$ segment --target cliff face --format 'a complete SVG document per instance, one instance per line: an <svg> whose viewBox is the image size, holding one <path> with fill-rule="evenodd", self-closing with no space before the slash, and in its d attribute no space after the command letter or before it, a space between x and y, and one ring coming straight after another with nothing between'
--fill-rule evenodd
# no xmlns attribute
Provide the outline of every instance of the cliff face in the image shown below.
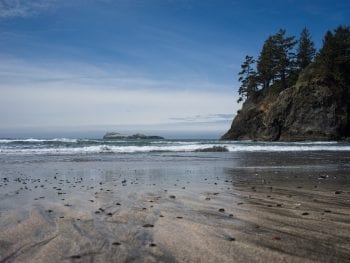
<svg viewBox="0 0 350 263"><path fill-rule="evenodd" d="M340 90L332 84L314 80L305 82L299 82L294 86L279 93L273 94L262 91L251 97L244 103L242 109L236 116L229 131L221 137L222 139L229 140L257 140L274 141L278 140L287 141L314 140L339 140L350 136L350 101L346 92Z"/></svg>

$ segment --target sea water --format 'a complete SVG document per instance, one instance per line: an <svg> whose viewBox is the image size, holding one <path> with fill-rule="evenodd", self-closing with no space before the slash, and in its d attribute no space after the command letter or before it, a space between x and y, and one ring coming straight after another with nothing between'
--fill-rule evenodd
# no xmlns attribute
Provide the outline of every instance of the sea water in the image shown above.
<svg viewBox="0 0 350 263"><path fill-rule="evenodd" d="M7 155L69 155L108 154L139 153L165 153L169 152L180 153L196 152L216 146L225 147L230 152L277 152L320 151L350 151L350 143L330 141L324 142L267 142L245 141L233 141L207 140L203 139L199 140L128 140L127 139L119 140L88 139L68 138L40 139L38 138L29 138L25 139L0 139L0 154L3 157Z"/></svg>

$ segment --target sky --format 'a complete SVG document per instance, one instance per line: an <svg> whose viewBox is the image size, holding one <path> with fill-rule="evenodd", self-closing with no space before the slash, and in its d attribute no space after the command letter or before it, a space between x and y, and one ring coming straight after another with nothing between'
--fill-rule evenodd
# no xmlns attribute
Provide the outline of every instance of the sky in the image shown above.
<svg viewBox="0 0 350 263"><path fill-rule="evenodd" d="M244 1L204 0L5 0L0 0L0 137L60 136L99 136L108 131L143 132L165 134L190 134L194 136L218 137L228 129L236 112L242 105L236 103L238 86L237 73L246 54L257 56L265 39L282 28L287 30L287 34L297 36L305 26L309 29L318 48L322 45L322 39L326 31L341 25L350 25L350 1L332 0L251 0Z"/></svg>

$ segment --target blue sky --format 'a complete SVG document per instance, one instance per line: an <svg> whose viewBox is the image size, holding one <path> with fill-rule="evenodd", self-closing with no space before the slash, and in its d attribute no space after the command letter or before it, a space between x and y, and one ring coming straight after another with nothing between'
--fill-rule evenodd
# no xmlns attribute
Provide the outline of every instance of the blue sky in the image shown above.
<svg viewBox="0 0 350 263"><path fill-rule="evenodd" d="M241 105L237 105L237 73L245 54L257 56L264 40L281 28L286 29L288 34L297 36L304 26L309 27L317 47L321 45L323 36L327 30L342 24L350 25L350 1L285 0L249 1L142 0L31 0L0 0L0 136L10 136L21 130L23 135L35 131L91 131L102 132L107 129L124 130L187 130L193 132L206 130L218 135L228 129L233 116Z"/></svg>

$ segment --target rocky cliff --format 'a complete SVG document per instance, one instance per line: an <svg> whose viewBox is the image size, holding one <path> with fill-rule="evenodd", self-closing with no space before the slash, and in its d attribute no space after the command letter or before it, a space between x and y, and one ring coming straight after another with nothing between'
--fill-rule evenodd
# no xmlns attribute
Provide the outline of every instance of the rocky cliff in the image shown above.
<svg viewBox="0 0 350 263"><path fill-rule="evenodd" d="M280 140L288 141L309 140L342 140L350 137L350 26L339 26L335 30L327 32L323 40L323 45L317 53L307 29L303 30L299 40L294 42L294 36L285 36L286 30L281 30L270 36L265 42L257 60L250 56L246 56L239 73L239 80L241 84L238 90L240 96L239 101L246 99L241 110L236 116L229 131L221 139L238 140L246 139L275 141ZM293 47L298 42L298 48Z"/></svg>
<svg viewBox="0 0 350 263"><path fill-rule="evenodd" d="M278 140L285 141L316 140L341 140L350 137L350 100L346 90L337 88L335 84L318 79L306 80L300 78L297 83L293 86L280 92L268 92L261 90L246 100L242 108L237 114L229 131L221 137L222 139L229 140L257 140L274 141Z"/></svg>

